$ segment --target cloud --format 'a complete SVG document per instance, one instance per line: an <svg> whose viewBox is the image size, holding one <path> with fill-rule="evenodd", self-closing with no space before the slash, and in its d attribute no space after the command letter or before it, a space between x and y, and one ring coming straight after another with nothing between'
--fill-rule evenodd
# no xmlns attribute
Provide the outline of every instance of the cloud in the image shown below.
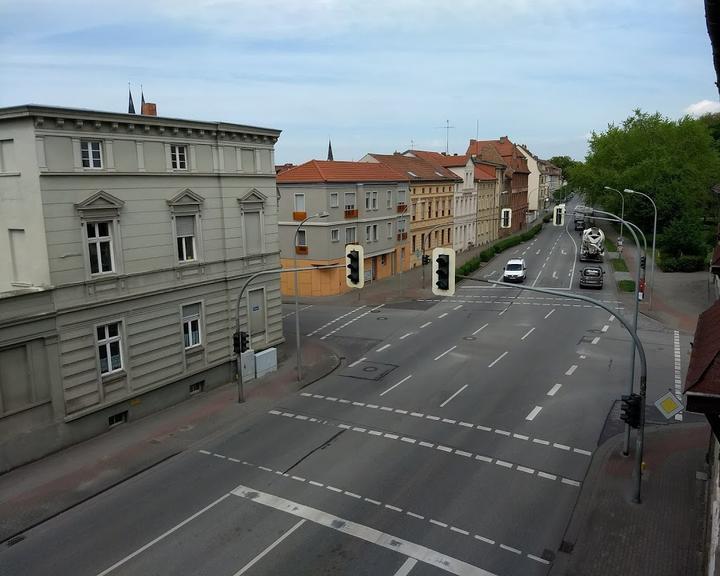
<svg viewBox="0 0 720 576"><path fill-rule="evenodd" d="M720 113L720 102L707 100L702 100L687 107L684 111L684 113L697 117L707 114L714 113Z"/></svg>

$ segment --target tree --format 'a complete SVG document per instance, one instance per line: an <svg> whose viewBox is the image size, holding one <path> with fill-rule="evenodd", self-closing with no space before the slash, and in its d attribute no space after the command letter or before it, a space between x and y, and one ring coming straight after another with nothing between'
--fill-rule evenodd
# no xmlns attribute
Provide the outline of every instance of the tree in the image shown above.
<svg viewBox="0 0 720 576"><path fill-rule="evenodd" d="M674 122L658 113L648 114L636 109L621 125L610 124L605 132L591 134L586 162L570 168L574 186L583 188L589 203L599 203L619 215L621 200L619 194L603 189L607 186L621 190L629 188L644 192L654 199L658 207L658 232L683 215L694 218L693 223L685 220L683 224L700 228L700 219L696 215L705 213L713 201L710 190L711 186L720 180L720 156L707 125L688 116ZM625 194L625 217L638 225L647 233L652 230L653 208L644 198ZM701 249L691 242L686 248Z"/></svg>
<svg viewBox="0 0 720 576"><path fill-rule="evenodd" d="M706 24L712 48L714 66L716 73L716 85L720 93L720 84L717 82L720 81L720 0L705 0Z"/></svg>
<svg viewBox="0 0 720 576"><path fill-rule="evenodd" d="M578 162L574 160L569 156L565 155L563 156L555 156L549 159L548 161L555 166L562 170L564 180L570 181L570 175L572 166L577 166Z"/></svg>

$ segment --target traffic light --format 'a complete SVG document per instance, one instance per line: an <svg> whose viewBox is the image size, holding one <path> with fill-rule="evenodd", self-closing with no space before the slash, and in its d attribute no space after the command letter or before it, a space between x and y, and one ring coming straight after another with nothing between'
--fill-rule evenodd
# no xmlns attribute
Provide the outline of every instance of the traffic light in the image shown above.
<svg viewBox="0 0 720 576"><path fill-rule="evenodd" d="M422 265L426 265L430 263L431 259L432 258L428 255L423 255L422 258Z"/></svg>
<svg viewBox="0 0 720 576"><path fill-rule="evenodd" d="M348 244L345 251L346 259L346 266L348 273L346 279L347 286L354 288L363 288L364 284L364 251L362 245L352 244Z"/></svg>
<svg viewBox="0 0 720 576"><path fill-rule="evenodd" d="M633 393L633 394L621 396L621 412L620 416L621 420L627 423L631 428L639 428L641 416L641 396L638 394Z"/></svg>
<svg viewBox="0 0 720 576"><path fill-rule="evenodd" d="M240 348L241 352L244 352L250 349L249 341L249 336L247 332L240 332Z"/></svg>
<svg viewBox="0 0 720 576"><path fill-rule="evenodd" d="M508 208L501 209L501 213L500 228L511 228L512 213L512 209Z"/></svg>
<svg viewBox="0 0 720 576"><path fill-rule="evenodd" d="M554 209L553 226L564 226L565 208L565 204L560 204L556 206L555 205Z"/></svg>
<svg viewBox="0 0 720 576"><path fill-rule="evenodd" d="M641 256L640 261L641 268L644 269L646 268L646 256Z"/></svg>
<svg viewBox="0 0 720 576"><path fill-rule="evenodd" d="M234 332L233 335L233 350L236 355L238 355L241 353L240 334L239 332Z"/></svg>
<svg viewBox="0 0 720 576"><path fill-rule="evenodd" d="M447 248L434 248L432 254L432 275L433 281L432 290L433 294L443 296L452 296L455 292L455 253L453 249Z"/></svg>

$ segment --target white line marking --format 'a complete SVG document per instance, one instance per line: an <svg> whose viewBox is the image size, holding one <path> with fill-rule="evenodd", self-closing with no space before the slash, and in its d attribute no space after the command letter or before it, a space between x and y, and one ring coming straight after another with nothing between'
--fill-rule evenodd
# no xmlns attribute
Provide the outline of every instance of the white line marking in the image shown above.
<svg viewBox="0 0 720 576"><path fill-rule="evenodd" d="M556 480L557 478L557 476L555 475L540 471L538 471L538 476L548 479L552 480Z"/></svg>
<svg viewBox="0 0 720 576"><path fill-rule="evenodd" d="M513 553L520 555L521 553L521 551L515 548L502 544L500 544L500 548L504 549Z"/></svg>
<svg viewBox="0 0 720 576"><path fill-rule="evenodd" d="M580 482L578 482L578 481L566 478L562 478L561 481L561 482L569 485L578 487L580 486Z"/></svg>
<svg viewBox="0 0 720 576"><path fill-rule="evenodd" d="M385 507L389 509L397 512L401 512L403 511L402 509L395 506L389 504L385 504Z"/></svg>
<svg viewBox="0 0 720 576"><path fill-rule="evenodd" d="M501 311L498 315L498 316L502 316L509 308L510 307L507 307Z"/></svg>
<svg viewBox="0 0 720 576"><path fill-rule="evenodd" d="M500 429L495 429L495 433L505 436L510 436L511 434L511 432Z"/></svg>
<svg viewBox="0 0 720 576"><path fill-rule="evenodd" d="M350 364L347 366L350 368L354 367L366 360L366 357L363 357Z"/></svg>
<svg viewBox="0 0 720 576"><path fill-rule="evenodd" d="M566 372L565 374L569 376L573 374L574 372L578 367L577 365L572 365Z"/></svg>
<svg viewBox="0 0 720 576"><path fill-rule="evenodd" d="M333 486L328 485L325 487L329 490L334 491L332 492L342 493L342 490Z"/></svg>
<svg viewBox="0 0 720 576"><path fill-rule="evenodd" d="M555 311L554 307L550 312L548 312L547 316L546 314L544 318L546 319L555 312Z"/></svg>
<svg viewBox="0 0 720 576"><path fill-rule="evenodd" d="M593 337L592 344L596 344L600 341L600 337L595 337L594 339Z"/></svg>
<svg viewBox="0 0 720 576"><path fill-rule="evenodd" d="M608 331L609 327L609 325L604 325L600 331L604 333Z"/></svg>
<svg viewBox="0 0 720 576"><path fill-rule="evenodd" d="M410 511L406 511L406 514L412 517L422 520L424 520L424 516L414 513Z"/></svg>
<svg viewBox="0 0 720 576"><path fill-rule="evenodd" d="M297 481L304 482L306 481L306 479L302 477L292 475L291 478Z"/></svg>
<svg viewBox="0 0 720 576"><path fill-rule="evenodd" d="M549 561L531 554L527 554L527 557L533 560L544 564L549 565L550 563Z"/></svg>
<svg viewBox="0 0 720 576"><path fill-rule="evenodd" d="M542 409L542 407L540 406L535 406L531 412L526 416L526 420L531 421L537 416Z"/></svg>
<svg viewBox="0 0 720 576"><path fill-rule="evenodd" d="M490 364L489 363L488 368L491 368L505 356L509 353L509 351L505 351L497 358Z"/></svg>
<svg viewBox="0 0 720 576"><path fill-rule="evenodd" d="M452 453L453 451L453 449L449 447L441 445L437 445L436 448L437 449L441 451Z"/></svg>
<svg viewBox="0 0 720 576"><path fill-rule="evenodd" d="M462 308L462 304L459 304L459 305L453 308L453 310L460 310L458 309Z"/></svg>
<svg viewBox="0 0 720 576"><path fill-rule="evenodd" d="M472 453L460 450L455 450L455 453L462 456L467 457L472 457Z"/></svg>
<svg viewBox="0 0 720 576"><path fill-rule="evenodd" d="M344 494L357 499L361 499L362 497L359 495L348 491L344 491Z"/></svg>
<svg viewBox="0 0 720 576"><path fill-rule="evenodd" d="M432 324L432 323L433 322L429 321L420 326L420 328L424 328Z"/></svg>
<svg viewBox="0 0 720 576"><path fill-rule="evenodd" d="M445 406L447 404L464 390L469 385L465 384L451 396L440 405L441 408Z"/></svg>
<svg viewBox="0 0 720 576"><path fill-rule="evenodd" d="M465 530L458 528L454 526L450 526L450 530L461 534L469 536L469 532Z"/></svg>
<svg viewBox="0 0 720 576"><path fill-rule="evenodd" d="M305 523L306 519L302 519L276 540L241 569L232 576L240 576L246 572L259 561L296 530Z"/></svg>
<svg viewBox="0 0 720 576"><path fill-rule="evenodd" d="M376 350L376 352L380 352L390 347L392 345L388 344L386 344Z"/></svg>
<svg viewBox="0 0 720 576"><path fill-rule="evenodd" d="M412 377L412 374L407 376L403 379L384 391L379 395L382 396L389 392Z"/></svg>
<svg viewBox="0 0 720 576"><path fill-rule="evenodd" d="M573 449L574 452L588 456L591 456L592 454L593 453L587 450L576 448Z"/></svg>
<svg viewBox="0 0 720 576"><path fill-rule="evenodd" d="M518 465L516 468L519 472L520 471L530 474L534 474L535 470L532 468L527 467Z"/></svg>
<svg viewBox="0 0 720 576"><path fill-rule="evenodd" d="M486 543L493 545L495 544L495 541L481 536L476 534L475 533L474 538L475 538Z"/></svg>
<svg viewBox="0 0 720 576"><path fill-rule="evenodd" d="M380 506L382 503L376 500L365 497L364 500L368 502L377 506Z"/></svg>
<svg viewBox="0 0 720 576"><path fill-rule="evenodd" d="M575 271L577 260L577 251L578 249L577 244L573 236L569 230L569 221L565 227L565 231L573 242L574 248L573 266L569 275L570 279L568 289L571 289L574 276L575 276Z"/></svg>
<svg viewBox="0 0 720 576"><path fill-rule="evenodd" d="M203 454L209 455L212 453L206 450L201 450L203 449L199 450L199 452Z"/></svg>
<svg viewBox="0 0 720 576"><path fill-rule="evenodd" d="M383 436L390 439L394 439L395 440L399 438L399 435L394 434L390 433L384 433Z"/></svg>
<svg viewBox="0 0 720 576"><path fill-rule="evenodd" d="M521 339L521 340L525 340L535 329L533 326Z"/></svg>
<svg viewBox="0 0 720 576"><path fill-rule="evenodd" d="M473 336L477 335L478 333L488 326L488 323L487 323L472 333Z"/></svg>
<svg viewBox="0 0 720 576"><path fill-rule="evenodd" d="M434 446L434 444L425 441L421 441L420 440L419 445L424 447L433 448Z"/></svg>
<svg viewBox="0 0 720 576"><path fill-rule="evenodd" d="M399 338L399 340L402 340L413 334L412 332L408 332Z"/></svg>
<svg viewBox="0 0 720 576"><path fill-rule="evenodd" d="M393 576L407 576L415 566L417 562L417 560L413 558L407 558L405 562L402 565L396 572Z"/></svg>
<svg viewBox="0 0 720 576"><path fill-rule="evenodd" d="M448 315L448 313L444 313L440 315L439 314L438 319L441 319Z"/></svg>
<svg viewBox="0 0 720 576"><path fill-rule="evenodd" d="M156 538L114 564L97 575L98 576L104 576L126 563L133 558L137 556L155 544L181 528L205 512L218 504L231 495L229 493L222 496L197 512L171 528Z"/></svg>
<svg viewBox="0 0 720 576"><path fill-rule="evenodd" d="M449 526L445 523L441 522L434 519L430 519L429 522L438 526L445 528L446 528Z"/></svg>
<svg viewBox="0 0 720 576"><path fill-rule="evenodd" d="M533 442L536 443L543 445L550 445L550 442L542 439L536 438L535 439L534 437Z"/></svg>
<svg viewBox="0 0 720 576"><path fill-rule="evenodd" d="M512 463L501 460L500 461L499 459L495 461L496 465L507 468L512 468L513 466L513 464Z"/></svg>
<svg viewBox="0 0 720 576"><path fill-rule="evenodd" d="M450 348L433 359L436 361L444 356L456 348L457 346L455 345Z"/></svg>
<svg viewBox="0 0 720 576"><path fill-rule="evenodd" d="M553 443L553 447L567 451L570 451L570 447L569 446L557 443Z"/></svg>
<svg viewBox="0 0 720 576"><path fill-rule="evenodd" d="M518 433L513 433L513 437L524 441L528 441L529 440L529 436L525 435L517 434Z"/></svg>
<svg viewBox="0 0 720 576"><path fill-rule="evenodd" d="M321 487L325 486L321 483L310 479L309 484L319 487Z"/></svg>
<svg viewBox="0 0 720 576"><path fill-rule="evenodd" d="M557 383L547 392L548 397L549 396L554 396L559 390L562 386L561 384Z"/></svg>
<svg viewBox="0 0 720 576"><path fill-rule="evenodd" d="M486 456L480 455L476 455L475 458L476 459L483 462L492 463L492 458Z"/></svg>

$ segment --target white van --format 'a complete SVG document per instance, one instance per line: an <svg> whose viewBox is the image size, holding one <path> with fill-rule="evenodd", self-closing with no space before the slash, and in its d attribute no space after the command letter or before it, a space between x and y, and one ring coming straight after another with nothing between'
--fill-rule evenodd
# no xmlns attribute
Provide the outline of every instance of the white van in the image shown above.
<svg viewBox="0 0 720 576"><path fill-rule="evenodd" d="M503 281L508 282L524 282L526 278L526 267L525 260L521 258L516 259L510 259L505 266L503 270Z"/></svg>

